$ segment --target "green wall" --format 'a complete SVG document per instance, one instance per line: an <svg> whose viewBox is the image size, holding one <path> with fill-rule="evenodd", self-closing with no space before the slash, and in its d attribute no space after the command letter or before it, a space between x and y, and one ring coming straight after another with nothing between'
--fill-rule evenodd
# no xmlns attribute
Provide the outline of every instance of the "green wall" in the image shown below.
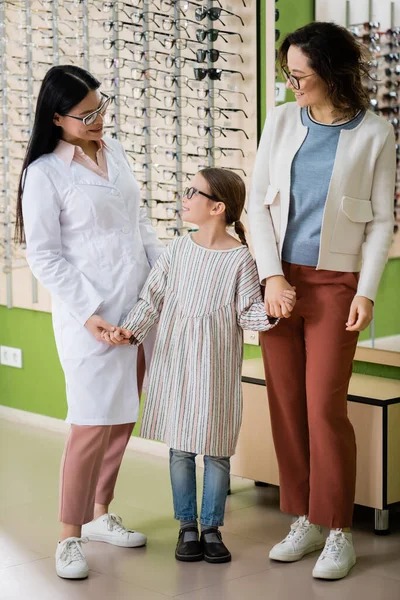
<svg viewBox="0 0 400 600"><path fill-rule="evenodd" d="M65 387L63 374L58 360L52 328L51 314L14 308L10 310L0 305L0 345L12 346L23 349L23 368L19 369L0 365L0 404L58 418L65 418L66 414Z"/></svg>

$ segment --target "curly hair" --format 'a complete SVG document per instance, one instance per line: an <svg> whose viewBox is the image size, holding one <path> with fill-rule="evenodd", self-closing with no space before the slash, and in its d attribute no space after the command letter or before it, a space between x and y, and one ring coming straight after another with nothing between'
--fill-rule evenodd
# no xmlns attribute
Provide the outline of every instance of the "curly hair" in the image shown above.
<svg viewBox="0 0 400 600"><path fill-rule="evenodd" d="M342 26L329 22L313 22L287 35L284 39L278 51L278 62L281 68L287 66L287 55L290 46L296 46L309 58L309 67L320 76L327 86L330 100L336 113L351 112L369 109L369 96L362 82L363 77L369 76L370 60L370 55L366 47L360 44L350 32Z"/></svg>

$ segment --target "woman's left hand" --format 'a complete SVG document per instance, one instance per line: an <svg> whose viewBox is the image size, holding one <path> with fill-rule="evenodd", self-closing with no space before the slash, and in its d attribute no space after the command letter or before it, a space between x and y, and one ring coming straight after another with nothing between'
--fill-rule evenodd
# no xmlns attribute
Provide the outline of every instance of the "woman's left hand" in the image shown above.
<svg viewBox="0 0 400 600"><path fill-rule="evenodd" d="M370 323L373 317L373 302L368 298L361 296L355 296L351 305L348 319L346 325L346 331L363 331Z"/></svg>

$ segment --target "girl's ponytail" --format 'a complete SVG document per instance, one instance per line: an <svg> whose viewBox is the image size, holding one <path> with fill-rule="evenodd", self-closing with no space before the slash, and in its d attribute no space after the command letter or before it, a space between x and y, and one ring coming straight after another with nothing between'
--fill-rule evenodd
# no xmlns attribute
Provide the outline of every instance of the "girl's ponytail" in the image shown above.
<svg viewBox="0 0 400 600"><path fill-rule="evenodd" d="M248 245L245 234L245 229L241 221L239 220L234 223L235 234L236 233L237 234L240 240L243 245L248 246Z"/></svg>

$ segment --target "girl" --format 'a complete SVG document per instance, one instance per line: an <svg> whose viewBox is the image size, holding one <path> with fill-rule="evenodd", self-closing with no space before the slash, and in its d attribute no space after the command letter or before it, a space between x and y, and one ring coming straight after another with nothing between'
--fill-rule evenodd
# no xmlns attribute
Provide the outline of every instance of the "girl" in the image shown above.
<svg viewBox="0 0 400 600"><path fill-rule="evenodd" d="M82 578L88 576L88 566L81 547L81 532L89 539L129 547L145 545L147 539L143 534L126 530L118 516L108 512L122 458L138 414L143 368L136 377L137 349L109 347L102 343L101 330L112 330L109 322L117 322L137 298L151 267L164 249L145 215L139 208L139 187L130 169L122 147L116 140L103 140L103 120L110 99L99 91L99 83L89 72L74 66L58 66L49 70L42 84L38 100L34 127L23 167L18 200L17 241L27 243L27 260L35 276L52 294L54 331L59 355L66 379L68 410L67 420L71 426L62 463L59 516L62 529L56 555L56 573L63 578Z"/></svg>
<svg viewBox="0 0 400 600"><path fill-rule="evenodd" d="M143 437L165 441L170 447L170 467L175 517L181 524L175 556L180 561L195 561L203 559L215 563L231 561L231 554L223 543L218 527L223 525L225 504L230 474L230 456L234 454L242 417L241 371L243 347L243 328L268 331L277 321L268 318L263 305L255 264L247 247L244 229L240 219L245 201L245 185L238 175L228 170L208 168L197 173L183 197L183 220L198 225L198 231L174 241L156 263L140 295L140 299L115 333L103 332L106 340L117 343L130 336L135 344L141 344L151 327L160 319L141 431ZM195 456L204 454L204 492L200 518L201 536L199 541L197 522ZM283 292L282 299L291 310L296 294L291 290ZM232 224L241 241L237 242L225 229Z"/></svg>

